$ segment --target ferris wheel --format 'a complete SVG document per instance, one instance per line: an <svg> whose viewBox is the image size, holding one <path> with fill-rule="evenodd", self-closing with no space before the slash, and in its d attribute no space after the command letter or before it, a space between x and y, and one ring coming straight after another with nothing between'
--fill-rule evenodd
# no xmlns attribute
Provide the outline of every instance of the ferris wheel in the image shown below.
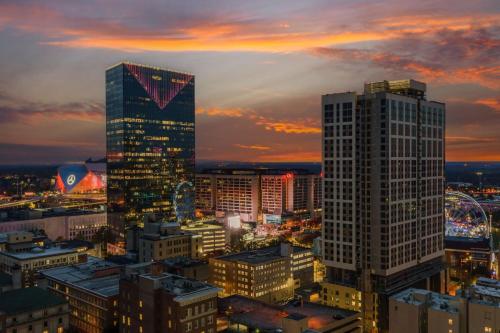
<svg viewBox="0 0 500 333"><path fill-rule="evenodd" d="M490 232L490 228L488 218L484 210L476 200L470 196L461 192L454 191L446 192L445 203L445 214L446 222L445 235L472 238L489 238Z"/></svg>
<svg viewBox="0 0 500 333"><path fill-rule="evenodd" d="M192 183L188 181L181 181L176 187L173 200L174 208L178 222L181 223L194 220L194 213L195 209L194 200L194 187Z"/></svg>

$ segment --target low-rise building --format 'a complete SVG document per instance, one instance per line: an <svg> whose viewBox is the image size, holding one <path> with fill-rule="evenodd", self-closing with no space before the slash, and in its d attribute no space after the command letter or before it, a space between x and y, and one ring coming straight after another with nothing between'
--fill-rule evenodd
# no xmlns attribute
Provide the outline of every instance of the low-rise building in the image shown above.
<svg viewBox="0 0 500 333"><path fill-rule="evenodd" d="M324 305L338 307L354 311L362 311L362 296L361 292L356 289L351 287L338 284L329 283L329 282L324 281L320 283L320 303Z"/></svg>
<svg viewBox="0 0 500 333"><path fill-rule="evenodd" d="M87 259L86 249L72 248L64 248L57 246L55 247L36 247L26 252L0 252L0 271L8 274L12 276L16 275L20 275L21 286L26 287L36 285L39 275L39 271L48 268L75 264L83 262Z"/></svg>
<svg viewBox="0 0 500 333"><path fill-rule="evenodd" d="M445 239L445 256L447 271L446 269L447 279L447 290L450 294L454 294L459 287L464 283L468 285L480 277L491 277L492 271L496 271L496 267L492 266L497 261L492 259L499 253L492 249L489 238L475 238L448 236Z"/></svg>
<svg viewBox="0 0 500 333"><path fill-rule="evenodd" d="M158 261L170 258L179 257L183 257L198 258L202 256L202 237L199 235L183 231L178 223L171 222L169 223L146 223L143 230L138 238L138 256L140 262L145 262Z"/></svg>
<svg viewBox="0 0 500 333"><path fill-rule="evenodd" d="M220 296L225 297L236 294L241 295L271 303L279 303L284 302L293 298L295 285L292 267L300 268L300 265L294 265L290 253L291 252L288 246L284 245L279 247L273 247L256 250L230 254L209 259L211 273L210 282L220 288ZM312 260L311 262L311 280L312 278Z"/></svg>
<svg viewBox="0 0 500 333"><path fill-rule="evenodd" d="M96 333L114 329L118 330L118 303L119 285L121 266L110 262L95 258L89 257L89 261L83 264L59 267L42 271L42 274L47 281L48 289L53 293L65 298L69 301L70 309L70 323L72 328L79 332L83 332Z"/></svg>
<svg viewBox="0 0 500 333"><path fill-rule="evenodd" d="M43 235L36 235L31 232L23 231L9 231L11 232L0 233L0 251L16 253L17 252L25 252L29 251L38 246L44 246L45 242L47 241L47 237Z"/></svg>
<svg viewBox="0 0 500 333"><path fill-rule="evenodd" d="M163 272L163 266L159 263L152 263L148 272L140 272L134 271L127 274L120 282L120 297L119 301L120 307L120 332L125 333L160 332L184 333L188 332L197 333L216 333L217 329L216 323L217 307L217 288L202 282Z"/></svg>
<svg viewBox="0 0 500 333"><path fill-rule="evenodd" d="M49 239L55 240L80 238L91 242L93 236L102 228L107 226L107 216L105 212L92 210L35 210L25 214L0 220L0 233L15 231L26 231L43 230Z"/></svg>
<svg viewBox="0 0 500 333"><path fill-rule="evenodd" d="M389 300L389 331L394 333L399 332L411 333L434 332L442 332L455 333L466 332L466 300L458 297L449 296L426 290L410 288L393 296ZM476 332L485 332L483 331L473 331Z"/></svg>
<svg viewBox="0 0 500 333"><path fill-rule="evenodd" d="M224 226L218 224L200 223L188 225L186 226L182 226L182 230L194 234L201 236L201 243L202 255L205 256L215 253L225 251L227 245L229 241L229 234L227 230Z"/></svg>
<svg viewBox="0 0 500 333"><path fill-rule="evenodd" d="M291 269L294 280L294 285L295 289L303 287L308 286L314 283L314 255L311 249L303 247L296 246L292 246L289 244L282 243L280 246L280 251L281 255L289 256L291 259Z"/></svg>
<svg viewBox="0 0 500 333"><path fill-rule="evenodd" d="M12 333L21 332L61 333L66 331L69 326L69 313L68 302L62 297L54 295L43 289L35 287L18 289L0 293L0 332Z"/></svg>
<svg viewBox="0 0 500 333"><path fill-rule="evenodd" d="M401 332L410 333L435 332L462 333L472 332L476 333L491 333L500 331L500 281L480 277L475 285L471 286L468 290L463 292L461 297L445 295L425 290L410 288L391 297L389 301L389 333L397 333Z"/></svg>
<svg viewBox="0 0 500 333"><path fill-rule="evenodd" d="M210 271L208 262L204 260L194 259L183 257L178 257L165 260L163 264L167 272L178 275L188 278L198 280L204 282L208 282L210 275Z"/></svg>
<svg viewBox="0 0 500 333"><path fill-rule="evenodd" d="M500 332L500 281L481 277L477 280L476 284L469 289L468 316L468 332L482 332L480 333Z"/></svg>

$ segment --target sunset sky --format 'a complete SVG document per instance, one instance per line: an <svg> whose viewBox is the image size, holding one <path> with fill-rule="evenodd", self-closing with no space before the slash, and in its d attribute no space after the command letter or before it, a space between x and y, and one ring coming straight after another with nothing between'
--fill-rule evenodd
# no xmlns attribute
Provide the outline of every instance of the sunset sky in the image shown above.
<svg viewBox="0 0 500 333"><path fill-rule="evenodd" d="M436 1L274 0L258 1L217 0L141 1L133 0L91 1L10 1L0 0L0 163L60 163L105 156L104 72L107 67L124 60L190 72L196 75L196 113L197 159L256 161L320 161L320 96L325 93L361 90L364 82L388 79L414 78L428 83L428 98L447 103L447 161L500 160L500 8L498 0L487 1L471 0Z"/></svg>

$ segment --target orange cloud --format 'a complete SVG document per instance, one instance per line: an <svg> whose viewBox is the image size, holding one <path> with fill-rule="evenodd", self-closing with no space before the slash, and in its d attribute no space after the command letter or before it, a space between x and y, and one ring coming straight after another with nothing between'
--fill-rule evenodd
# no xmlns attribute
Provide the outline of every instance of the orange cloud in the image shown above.
<svg viewBox="0 0 500 333"><path fill-rule="evenodd" d="M474 143L472 144L481 143L485 143L496 142L498 138L490 137L482 137L462 136L448 136L447 135L446 140L448 144L467 144Z"/></svg>
<svg viewBox="0 0 500 333"><path fill-rule="evenodd" d="M496 111L500 111L500 99L498 98L483 98L485 99L481 99L474 101L478 104L484 105L489 107L495 110Z"/></svg>
<svg viewBox="0 0 500 333"><path fill-rule="evenodd" d="M250 145L234 144L233 146L244 149L258 150L261 151L269 150L272 148L268 146L258 145Z"/></svg>
<svg viewBox="0 0 500 333"><path fill-rule="evenodd" d="M181 38L166 37L162 36L136 38L132 36L108 36L102 35L88 36L84 31L80 32L70 31L77 36L68 40L44 42L43 44L63 47L117 49L127 51L158 51L171 52L194 51L217 51L221 52L233 51L282 52L300 51L312 47L338 45L349 43L376 41L391 38L391 33L367 32L343 32L327 34L317 34L305 32L297 33L282 33L245 36L231 35L219 35L220 30L204 32L200 35L191 35Z"/></svg>
<svg viewBox="0 0 500 333"><path fill-rule="evenodd" d="M268 130L290 134L321 134L321 128L316 126L306 124L302 122L293 122L275 121L267 119L260 117L256 123L258 125L264 126Z"/></svg>
<svg viewBox="0 0 500 333"><path fill-rule="evenodd" d="M397 16L378 19L373 22L376 26L381 26L392 30L396 30L407 33L424 33L430 30L435 31L442 29L455 30L466 30L475 27L484 28L496 26L500 17L498 14L483 15L479 18L475 16L442 16L434 15L430 16L427 14L425 15L415 15Z"/></svg>
<svg viewBox="0 0 500 333"><path fill-rule="evenodd" d="M0 4L0 28L8 25L23 31L45 35L50 38L42 43L49 45L78 48L92 48L115 49L126 51L236 51L287 52L300 51L316 47L325 47L350 43L381 41L396 38L404 37L409 34L425 34L430 31L435 32L441 29L455 30L466 30L472 28L486 28L497 25L500 15L495 14L476 16L457 16L453 17L434 15L396 16L373 20L367 19L366 28L358 25L347 30L345 25L319 27L319 29L312 29L306 24L293 24L286 22L274 21L270 19L241 20L229 18L208 17L201 19L186 20L182 25L162 25L153 23L147 28L138 28L124 19L109 19L81 16L70 16L49 7L38 4L25 5L15 4Z"/></svg>
<svg viewBox="0 0 500 333"><path fill-rule="evenodd" d="M239 117L237 118L244 117L255 122L255 125L262 126L267 130L289 134L321 134L321 128L312 119L290 120L277 120L259 115L255 110L243 110L238 108L234 109L211 108L211 109L200 108L196 110L196 114L217 117Z"/></svg>
<svg viewBox="0 0 500 333"><path fill-rule="evenodd" d="M200 108L196 109L196 114L199 115L215 116L224 117L242 117L245 115L245 111L241 109L236 108L234 109L227 109L213 108L207 109L203 108Z"/></svg>

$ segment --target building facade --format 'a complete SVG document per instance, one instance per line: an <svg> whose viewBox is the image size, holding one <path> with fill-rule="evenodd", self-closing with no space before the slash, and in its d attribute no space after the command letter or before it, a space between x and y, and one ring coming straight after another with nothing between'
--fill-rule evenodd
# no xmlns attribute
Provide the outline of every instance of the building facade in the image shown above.
<svg viewBox="0 0 500 333"><path fill-rule="evenodd" d="M68 300L70 309L70 325L73 330L80 332L97 333L107 331L118 331L118 298L120 274L120 266L100 259L92 258L86 263L61 267L45 270L41 273L47 281L48 290L54 294L64 298Z"/></svg>
<svg viewBox="0 0 500 333"><path fill-rule="evenodd" d="M215 195L216 191L215 184L215 175L207 174L197 174L195 178L195 203L196 209L204 213L210 214L214 212L216 208L215 201Z"/></svg>
<svg viewBox="0 0 500 333"><path fill-rule="evenodd" d="M161 332L184 333L188 332L197 333L217 333L217 288L202 282L163 272L159 264L152 264L149 272L126 275L120 282L120 332L124 333Z"/></svg>
<svg viewBox="0 0 500 333"><path fill-rule="evenodd" d="M43 230L49 239L54 240L62 239L66 240L80 237L90 242L97 231L107 226L107 220L105 212L74 210L76 211L69 211L58 214L45 213L47 214L40 213L39 218L29 219L0 221L0 233L15 231L26 231Z"/></svg>
<svg viewBox="0 0 500 333"><path fill-rule="evenodd" d="M218 216L224 216L230 214L239 214L242 221L263 221L267 223L276 223L273 221L281 221L281 217L285 215L303 214L316 215L321 209L321 176L304 170L258 169L209 169L196 175L196 186L197 209L203 213L214 213Z"/></svg>
<svg viewBox="0 0 500 333"><path fill-rule="evenodd" d="M454 297L433 292L431 291L411 288L391 297L389 303L390 314L389 319L390 323L389 328L391 333L402 332L414 333L431 332L463 333L467 332L466 326L467 320L467 307L466 300L458 297ZM483 330L475 330L469 332L486 332Z"/></svg>
<svg viewBox="0 0 500 333"><path fill-rule="evenodd" d="M226 250L226 246L229 242L229 232L224 226L220 225L204 223L197 223L192 225L182 226L182 230L194 234L201 236L201 247L203 256L211 255L211 254L224 252Z"/></svg>
<svg viewBox="0 0 500 333"><path fill-rule="evenodd" d="M26 252L0 252L0 271L8 274L19 280L22 287L36 286L39 276L39 272L44 269L61 266L76 264L87 261L87 253L79 252L79 248L70 248L52 247L50 248L35 248Z"/></svg>
<svg viewBox="0 0 500 333"><path fill-rule="evenodd" d="M106 107L108 216L111 227L123 239L128 226L142 223L144 216L152 214L166 221L192 219L194 214L194 202L195 124L194 75L165 70L160 68L126 63L120 63L106 70Z"/></svg>
<svg viewBox="0 0 500 333"><path fill-rule="evenodd" d="M224 297L232 295L240 295L269 303L280 303L290 300L294 297L294 290L302 286L306 286L312 283L314 279L314 258L311 250L283 243L279 246L264 248L256 250L225 255L209 259L211 273L209 282L221 289L220 295Z"/></svg>
<svg viewBox="0 0 500 333"><path fill-rule="evenodd" d="M0 332L5 333L37 332L48 333L61 333L66 332L69 327L69 311L68 302L62 297L54 295L43 289L35 287L18 289L0 293Z"/></svg>
<svg viewBox="0 0 500 333"><path fill-rule="evenodd" d="M426 84L412 80L366 83L364 93L360 95L354 92L330 94L322 96L323 116L323 168L324 172L323 237L323 258L327 267L328 282L356 289L362 292L362 299L378 298L378 302L362 302L366 330L371 329L374 321L380 331L388 331L387 296L414 284L440 290L441 281L444 229L444 147L445 107L442 103L426 101ZM370 305L377 304L377 308L366 308Z"/></svg>
<svg viewBox="0 0 500 333"><path fill-rule="evenodd" d="M215 199L216 215L223 215L227 213L238 213L243 221L257 221L259 218L259 180L257 175L241 173L235 173L231 174L218 175L215 179Z"/></svg>
<svg viewBox="0 0 500 333"><path fill-rule="evenodd" d="M463 291L462 296L449 296L425 290L410 288L392 296L389 303L390 333L406 332L411 333L437 332L460 333L474 332L481 333L492 333L500 331L500 282L496 280L480 277L475 285Z"/></svg>
<svg viewBox="0 0 500 333"><path fill-rule="evenodd" d="M180 224L174 222L168 223L148 223L145 227L138 239L138 257L140 262L146 262L157 261L176 257L199 258L202 256L202 236L180 230Z"/></svg>

